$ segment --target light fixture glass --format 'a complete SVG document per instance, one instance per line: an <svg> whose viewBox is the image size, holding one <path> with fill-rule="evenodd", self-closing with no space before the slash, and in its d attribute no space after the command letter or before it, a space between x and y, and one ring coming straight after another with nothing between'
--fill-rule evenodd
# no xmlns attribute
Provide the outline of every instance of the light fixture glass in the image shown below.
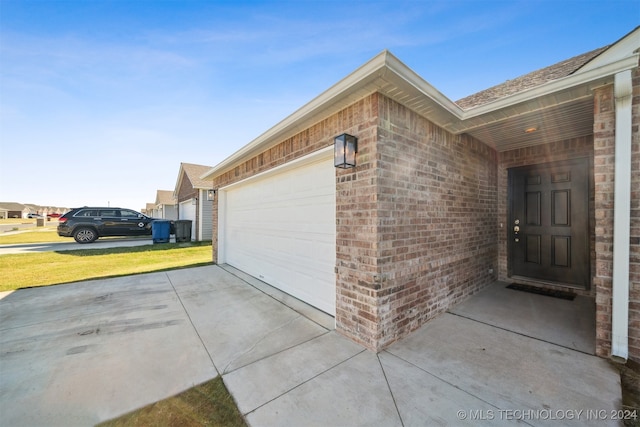
<svg viewBox="0 0 640 427"><path fill-rule="evenodd" d="M216 190L212 189L208 189L210 190L207 190L207 201L213 201L215 197Z"/></svg>
<svg viewBox="0 0 640 427"><path fill-rule="evenodd" d="M356 166L357 141L356 137L345 133L334 138L334 165L335 167L344 169L351 168Z"/></svg>

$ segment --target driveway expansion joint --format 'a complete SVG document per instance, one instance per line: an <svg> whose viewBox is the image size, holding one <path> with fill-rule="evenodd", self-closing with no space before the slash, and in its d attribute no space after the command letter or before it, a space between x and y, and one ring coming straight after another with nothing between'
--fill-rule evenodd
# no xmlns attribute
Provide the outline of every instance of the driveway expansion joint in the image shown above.
<svg viewBox="0 0 640 427"><path fill-rule="evenodd" d="M189 320L193 328L193 329L202 345L204 350L207 354L207 355L219 377L220 372L215 364L212 356L204 342L202 337L196 327L191 317L173 283L168 273L165 273L167 279L173 289L174 292L183 309L185 314Z"/></svg>

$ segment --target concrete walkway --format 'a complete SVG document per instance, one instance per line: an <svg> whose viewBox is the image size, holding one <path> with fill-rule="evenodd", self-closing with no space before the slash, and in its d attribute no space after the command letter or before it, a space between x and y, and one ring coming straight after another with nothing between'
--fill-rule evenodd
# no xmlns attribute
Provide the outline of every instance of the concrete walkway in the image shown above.
<svg viewBox="0 0 640 427"><path fill-rule="evenodd" d="M15 244L5 245L0 245L0 255L13 254L43 252L55 252L75 250L100 249L119 247L130 247L146 245L152 245L154 241L150 238L142 237L126 238L128 237L105 238L99 239L92 243L88 244L81 244L77 243L71 238L66 242L42 243ZM170 240L175 244L175 237L172 236Z"/></svg>
<svg viewBox="0 0 640 427"><path fill-rule="evenodd" d="M251 426L334 426L506 425L618 425L609 415L621 405L618 372L606 361L569 348L516 333L461 315L446 313L377 355L335 333L332 318L230 267L210 266L26 290L3 295L0 306L0 426L92 425L162 399L220 375Z"/></svg>

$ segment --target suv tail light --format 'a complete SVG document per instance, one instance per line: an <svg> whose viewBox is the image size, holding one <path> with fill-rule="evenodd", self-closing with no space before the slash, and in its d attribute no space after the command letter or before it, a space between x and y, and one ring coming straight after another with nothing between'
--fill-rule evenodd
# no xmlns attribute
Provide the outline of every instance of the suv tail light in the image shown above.
<svg viewBox="0 0 640 427"><path fill-rule="evenodd" d="M65 223L67 220L67 218L62 216L58 218L58 222L61 223Z"/></svg>

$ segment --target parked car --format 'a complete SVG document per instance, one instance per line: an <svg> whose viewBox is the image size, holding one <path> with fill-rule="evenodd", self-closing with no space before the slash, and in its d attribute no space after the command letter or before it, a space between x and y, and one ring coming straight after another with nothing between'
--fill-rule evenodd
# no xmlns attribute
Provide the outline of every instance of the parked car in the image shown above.
<svg viewBox="0 0 640 427"><path fill-rule="evenodd" d="M35 213L30 213L26 216L29 218L42 218L42 215Z"/></svg>
<svg viewBox="0 0 640 427"><path fill-rule="evenodd" d="M79 243L90 243L103 236L136 236L152 234L152 222L161 218L152 218L133 210L129 209L106 207L84 207L72 209L58 218L57 234L61 237L72 237ZM170 233L175 234L173 221L170 227Z"/></svg>

